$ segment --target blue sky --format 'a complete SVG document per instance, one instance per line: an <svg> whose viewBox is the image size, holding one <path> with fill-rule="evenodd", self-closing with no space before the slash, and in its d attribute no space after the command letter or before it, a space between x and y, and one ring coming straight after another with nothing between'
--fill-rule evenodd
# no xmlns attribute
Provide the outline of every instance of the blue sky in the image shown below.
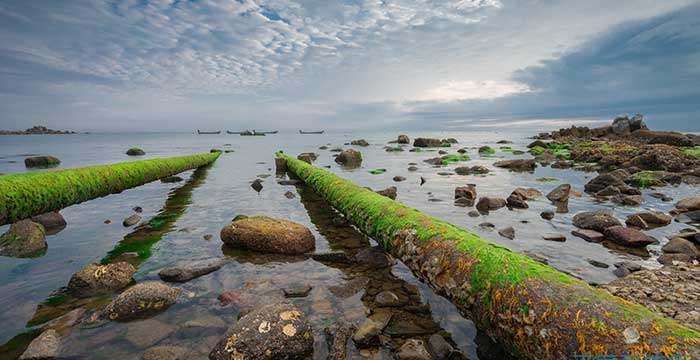
<svg viewBox="0 0 700 360"><path fill-rule="evenodd" d="M204 0L123 0L103 1L3 0L0 9L0 128L24 128L37 124L81 130L190 130L194 128L290 128L363 129L386 128L417 129L490 129L502 127L546 127L568 125L572 118L583 124L625 113L643 112L654 128L700 131L700 2L684 0L557 1L537 0L386 0L382 1Z"/></svg>

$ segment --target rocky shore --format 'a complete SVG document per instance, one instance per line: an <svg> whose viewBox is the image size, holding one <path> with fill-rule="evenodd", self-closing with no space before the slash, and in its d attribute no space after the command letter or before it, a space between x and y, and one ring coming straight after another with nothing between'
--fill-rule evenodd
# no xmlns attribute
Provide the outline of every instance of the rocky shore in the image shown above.
<svg viewBox="0 0 700 360"><path fill-rule="evenodd" d="M0 135L53 135L74 134L78 134L74 131L67 131L50 129L44 126L34 126L25 130L0 130Z"/></svg>

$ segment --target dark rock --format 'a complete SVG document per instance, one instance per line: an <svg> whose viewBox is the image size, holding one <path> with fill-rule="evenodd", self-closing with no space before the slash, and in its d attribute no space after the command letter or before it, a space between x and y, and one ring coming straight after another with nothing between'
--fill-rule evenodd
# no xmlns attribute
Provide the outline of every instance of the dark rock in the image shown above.
<svg viewBox="0 0 700 360"><path fill-rule="evenodd" d="M500 140L495 143L499 144L510 144L513 142L508 140L502 139L504 140Z"/></svg>
<svg viewBox="0 0 700 360"><path fill-rule="evenodd" d="M396 307L405 305L407 301L402 301L398 296L389 290L385 290L378 293L375 297L375 304L379 307Z"/></svg>
<svg viewBox="0 0 700 360"><path fill-rule="evenodd" d="M495 225L489 222L483 222L478 225L478 226L484 228L488 229L492 229L495 228Z"/></svg>
<svg viewBox="0 0 700 360"><path fill-rule="evenodd" d="M525 198L520 193L513 191L506 200L506 203L509 209L517 208L522 209L526 209L529 207L527 203Z"/></svg>
<svg viewBox="0 0 700 360"><path fill-rule="evenodd" d="M592 259L588 259L589 264L599 268L609 268L609 265L605 263Z"/></svg>
<svg viewBox="0 0 700 360"><path fill-rule="evenodd" d="M601 174L592 179L584 186L584 190L589 193L596 193L601 190L609 186L617 187L617 189L627 187L626 180L630 178L631 175L626 170L622 169L618 169L607 173Z"/></svg>
<svg viewBox="0 0 700 360"><path fill-rule="evenodd" d="M463 154L467 153L469 151L465 148L461 148L457 150L458 153Z"/></svg>
<svg viewBox="0 0 700 360"><path fill-rule="evenodd" d="M126 151L126 154L130 156L141 156L145 155L145 151L139 148L133 147L135 148L131 148Z"/></svg>
<svg viewBox="0 0 700 360"><path fill-rule="evenodd" d="M474 200L462 197L455 199L454 204L455 206L462 207L470 207L474 205Z"/></svg>
<svg viewBox="0 0 700 360"><path fill-rule="evenodd" d="M31 220L42 225L44 228L47 235L55 234L66 227L67 223L63 217L58 211L54 211L35 216L31 218Z"/></svg>
<svg viewBox="0 0 700 360"><path fill-rule="evenodd" d="M140 214L140 213L144 212L143 211L142 207L138 206L136 206L132 208L133 211Z"/></svg>
<svg viewBox="0 0 700 360"><path fill-rule="evenodd" d="M356 150L352 149L346 149L339 154L335 158L335 162L344 166L353 167L357 167L361 165L362 161L362 156L360 152Z"/></svg>
<svg viewBox="0 0 700 360"><path fill-rule="evenodd" d="M399 349L395 357L399 360L431 360L433 359L427 349L423 340L419 339L408 339Z"/></svg>
<svg viewBox="0 0 700 360"><path fill-rule="evenodd" d="M25 167L30 168L40 168L51 167L59 165L62 162L58 158L51 156L37 156L25 158L24 163L25 163Z"/></svg>
<svg viewBox="0 0 700 360"><path fill-rule="evenodd" d="M700 256L700 252L696 246L690 241L679 237L675 237L662 247L662 251L665 253L674 254L687 254L692 258L696 258Z"/></svg>
<svg viewBox="0 0 700 360"><path fill-rule="evenodd" d="M665 194L658 192L652 192L654 193L649 193L649 196L659 199L665 202L668 202L673 200L674 199Z"/></svg>
<svg viewBox="0 0 700 360"><path fill-rule="evenodd" d="M538 147L546 148L548 147L547 143L541 140L535 140L535 141L527 145L527 148L531 148Z"/></svg>
<svg viewBox="0 0 700 360"><path fill-rule="evenodd" d="M358 263L363 264L371 268L378 269L385 268L393 265L393 262L387 255L380 247L372 247L368 248L364 248L357 252L354 257L354 261Z"/></svg>
<svg viewBox="0 0 700 360"><path fill-rule="evenodd" d="M417 171L418 169L419 168L413 165L410 166L406 169L409 171Z"/></svg>
<svg viewBox="0 0 700 360"><path fill-rule="evenodd" d="M469 211L468 214L469 217L479 217L480 215L480 213L476 210L471 210L473 211Z"/></svg>
<svg viewBox="0 0 700 360"><path fill-rule="evenodd" d="M600 196L616 196L621 194L621 192L619 188L615 186L611 185L607 186L601 190L595 193L595 195Z"/></svg>
<svg viewBox="0 0 700 360"><path fill-rule="evenodd" d="M648 211L629 215L625 223L629 226L634 226L643 229L659 227L667 225L671 223L672 217L662 212L654 211ZM639 226L641 225L647 225L645 226Z"/></svg>
<svg viewBox="0 0 700 360"><path fill-rule="evenodd" d="M675 221L680 223L689 224L700 224L700 210L695 210L693 211L685 212L680 214L676 216Z"/></svg>
<svg viewBox="0 0 700 360"><path fill-rule="evenodd" d="M277 174L284 174L287 170L287 163L285 158L277 157L275 159L275 170Z"/></svg>
<svg viewBox="0 0 700 360"><path fill-rule="evenodd" d="M58 357L61 346L61 341L60 336L56 330L52 329L48 329L40 334L38 337L33 340L19 358L21 360L37 360L54 359Z"/></svg>
<svg viewBox="0 0 700 360"><path fill-rule="evenodd" d="M637 248L646 247L647 245L655 243L657 240L652 237L647 235L636 229L620 226L613 226L605 229L604 232L607 238L620 245L628 247Z"/></svg>
<svg viewBox="0 0 700 360"><path fill-rule="evenodd" d="M293 192L289 191L288 191L286 192L285 192L284 196L289 199L292 199L296 197L296 196Z"/></svg>
<svg viewBox="0 0 700 360"><path fill-rule="evenodd" d="M572 161L564 160L559 160L552 163L551 168L560 169L566 169L570 168L574 166L574 164Z"/></svg>
<svg viewBox="0 0 700 360"><path fill-rule="evenodd" d="M507 205L505 200L501 198L491 197L481 197L476 205L477 210L483 213L488 211L497 210Z"/></svg>
<svg viewBox="0 0 700 360"><path fill-rule="evenodd" d="M397 141L398 144L409 144L410 142L410 140L408 136L406 135L399 135Z"/></svg>
<svg viewBox="0 0 700 360"><path fill-rule="evenodd" d="M628 216L625 222L627 226L645 230L649 228L649 226L645 220L640 216L636 214L635 214Z"/></svg>
<svg viewBox="0 0 700 360"><path fill-rule="evenodd" d="M444 337L438 334L432 334L428 339L428 349L431 354L433 359L438 360L445 360L449 359L450 355L455 351L451 345L446 341Z"/></svg>
<svg viewBox="0 0 700 360"><path fill-rule="evenodd" d="M336 252L318 253L311 255L311 258L316 261L324 263L332 263L351 264L355 262L352 258L350 258L345 252L340 251Z"/></svg>
<svg viewBox="0 0 700 360"><path fill-rule="evenodd" d="M389 198L393 200L395 200L397 195L397 187L393 186L388 187L388 188L376 191L376 193Z"/></svg>
<svg viewBox="0 0 700 360"><path fill-rule="evenodd" d="M566 236L561 234L545 234L543 237L544 240L550 241L561 242L565 242L566 240Z"/></svg>
<svg viewBox="0 0 700 360"><path fill-rule="evenodd" d="M220 269L227 261L223 259L208 259L206 260L192 261L175 266L162 269L158 274L163 281L172 282L185 282L210 273Z"/></svg>
<svg viewBox="0 0 700 360"><path fill-rule="evenodd" d="M302 184L303 182L299 180L295 179L286 179L284 180L280 180L276 182L280 185L287 186L292 186Z"/></svg>
<svg viewBox="0 0 700 360"><path fill-rule="evenodd" d="M258 192L258 193L263 189L262 180L258 179L255 179L251 184L251 188Z"/></svg>
<svg viewBox="0 0 700 360"><path fill-rule="evenodd" d="M212 239L213 237L213 235L211 234L205 234L204 236L203 234L203 239L208 241Z"/></svg>
<svg viewBox="0 0 700 360"><path fill-rule="evenodd" d="M603 241L604 237L604 235L598 231L592 230L582 229L578 229L580 230L574 230L570 233L573 235L581 238L589 242L599 243L599 242Z"/></svg>
<svg viewBox="0 0 700 360"><path fill-rule="evenodd" d="M227 245L237 248L242 248L260 252L287 254L302 254L315 249L315 240L313 235L309 229L300 224L285 220L280 220L262 216L256 216L237 220L226 226L221 231L221 239Z"/></svg>
<svg viewBox="0 0 700 360"><path fill-rule="evenodd" d="M550 210L547 210L540 213L541 218L542 218L546 220L551 220L555 215L555 213L554 212Z"/></svg>
<svg viewBox="0 0 700 360"><path fill-rule="evenodd" d="M493 154L496 152L495 149L494 149L489 146L482 146L478 148L478 153L481 154L488 155Z"/></svg>
<svg viewBox="0 0 700 360"><path fill-rule="evenodd" d="M95 263L89 264L74 274L71 278L67 286L68 290L73 296L83 298L117 291L126 287L133 281L132 277L136 270L134 266L126 262L117 262L104 265Z"/></svg>
<svg viewBox="0 0 700 360"><path fill-rule="evenodd" d="M588 212L583 212L576 214L573 218L573 225L582 229L594 230L600 232L604 232L606 228L614 226L621 226L621 223L610 213L606 211L590 211Z"/></svg>
<svg viewBox="0 0 700 360"><path fill-rule="evenodd" d="M402 176L394 176L393 179L393 181L397 182L401 182L406 180L406 178Z"/></svg>
<svg viewBox="0 0 700 360"><path fill-rule="evenodd" d="M455 199L464 198L465 198L472 201L472 203L476 200L476 196L477 196L475 185L471 184L469 184L465 186L460 186L455 188L455 196L454 194Z"/></svg>
<svg viewBox="0 0 700 360"><path fill-rule="evenodd" d="M122 223L124 227L129 227L134 225L140 222L141 220L141 216L137 214L133 214L128 217L124 219Z"/></svg>
<svg viewBox="0 0 700 360"><path fill-rule="evenodd" d="M425 178L421 176L420 179L420 185L422 186L426 181L426 179Z"/></svg>
<svg viewBox="0 0 700 360"><path fill-rule="evenodd" d="M103 318L115 321L127 321L135 319L147 317L163 311L173 304L180 292L180 289L174 288L162 283L151 281L147 281L133 286L120 294L108 304L101 314Z"/></svg>
<svg viewBox="0 0 700 360"><path fill-rule="evenodd" d="M439 147L443 146L443 142L439 139L433 138L416 138L415 137L413 146L416 147Z"/></svg>
<svg viewBox="0 0 700 360"><path fill-rule="evenodd" d="M285 297L288 298L300 298L308 296L308 295L312 289L311 285L299 283L294 283L296 284L291 284L286 286L282 289Z"/></svg>
<svg viewBox="0 0 700 360"><path fill-rule="evenodd" d="M371 315L362 323L358 327L352 337L353 341L358 348L363 348L375 346L379 343L379 336L383 330L388 324L392 316L391 312L385 311L377 311Z"/></svg>
<svg viewBox="0 0 700 360"><path fill-rule="evenodd" d="M498 230L498 234L506 238L513 240L515 237L515 231L513 227L508 227L506 228L505 228Z"/></svg>
<svg viewBox="0 0 700 360"><path fill-rule="evenodd" d="M0 255L19 258L37 256L46 250L47 246L45 238L45 231L43 226L28 219L25 219L12 224L7 232L0 236Z"/></svg>
<svg viewBox="0 0 700 360"><path fill-rule="evenodd" d="M353 140L351 141L351 145L353 145L365 147L371 145L364 139L361 139L357 140Z"/></svg>
<svg viewBox="0 0 700 360"><path fill-rule="evenodd" d="M302 153L297 156L297 159L308 163L311 164L318 158L318 154L311 152L305 152L307 153Z"/></svg>
<svg viewBox="0 0 700 360"><path fill-rule="evenodd" d="M244 316L232 326L209 354L209 359L214 360L249 359L300 359L312 353L314 340L311 326L303 312L295 306L287 303L281 303L264 306L254 310Z"/></svg>
<svg viewBox="0 0 700 360"><path fill-rule="evenodd" d="M571 184L561 184L550 192L546 196L552 203L563 202L568 201L571 190Z"/></svg>
<svg viewBox="0 0 700 360"><path fill-rule="evenodd" d="M439 149L438 154L442 155L446 155L448 152L444 150L440 150Z"/></svg>
<svg viewBox="0 0 700 360"><path fill-rule="evenodd" d="M499 161L494 163L494 166L502 168L506 168L513 171L532 171L536 168L536 164L534 159L517 159L513 160L505 160Z"/></svg>
<svg viewBox="0 0 700 360"><path fill-rule="evenodd" d="M632 135L637 139L642 141L648 144L662 144L676 146L693 146L693 141L681 133L665 131L660 131L641 130L635 131Z"/></svg>

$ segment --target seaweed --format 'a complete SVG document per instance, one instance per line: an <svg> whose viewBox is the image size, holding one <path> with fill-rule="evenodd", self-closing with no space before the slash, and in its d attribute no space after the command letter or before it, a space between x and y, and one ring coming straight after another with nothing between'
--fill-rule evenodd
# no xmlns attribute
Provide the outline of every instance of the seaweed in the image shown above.
<svg viewBox="0 0 700 360"><path fill-rule="evenodd" d="M379 169L374 169L367 171L371 174L376 175L385 173L387 170L383 168L377 168Z"/></svg>

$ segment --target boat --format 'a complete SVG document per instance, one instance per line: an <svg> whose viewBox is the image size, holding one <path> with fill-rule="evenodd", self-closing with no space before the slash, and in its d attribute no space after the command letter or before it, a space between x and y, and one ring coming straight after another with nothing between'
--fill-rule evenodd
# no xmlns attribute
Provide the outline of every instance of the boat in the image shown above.
<svg viewBox="0 0 700 360"><path fill-rule="evenodd" d="M197 134L219 134L221 133L220 129L219 131L200 131L198 128L197 130Z"/></svg>
<svg viewBox="0 0 700 360"><path fill-rule="evenodd" d="M299 130L299 133L302 134L323 134L324 132L324 130L318 131L305 131Z"/></svg>
<svg viewBox="0 0 700 360"><path fill-rule="evenodd" d="M226 133L229 134L240 134L238 135L242 134L242 132L238 132L228 131L227 129Z"/></svg>
<svg viewBox="0 0 700 360"><path fill-rule="evenodd" d="M277 134L278 132L278 130L274 130L276 131L264 131L258 132L256 133L269 134Z"/></svg>
<svg viewBox="0 0 700 360"><path fill-rule="evenodd" d="M248 130L240 132L235 132L226 130L227 134L238 134L244 136L263 136L267 134L276 134L279 132L277 131L258 131L254 130L252 131Z"/></svg>
<svg viewBox="0 0 700 360"><path fill-rule="evenodd" d="M246 130L246 131L240 133L241 136L265 136L265 133L256 132L255 130L251 131L250 130Z"/></svg>

